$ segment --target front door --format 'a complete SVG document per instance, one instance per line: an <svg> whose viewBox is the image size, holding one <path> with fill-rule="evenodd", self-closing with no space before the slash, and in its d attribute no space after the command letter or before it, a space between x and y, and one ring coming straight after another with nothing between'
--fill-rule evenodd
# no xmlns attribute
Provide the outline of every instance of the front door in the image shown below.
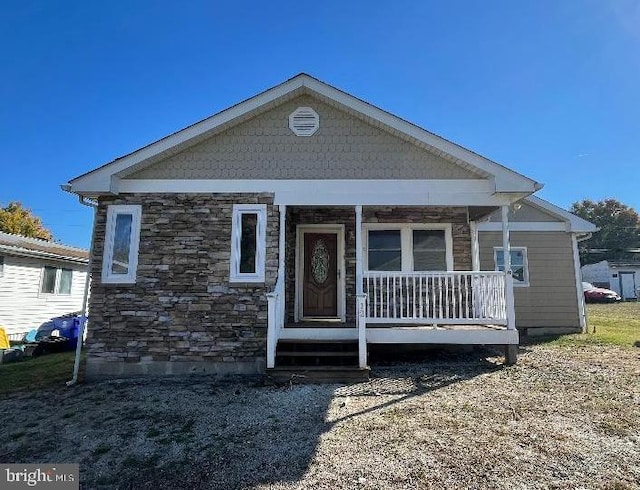
<svg viewBox="0 0 640 490"><path fill-rule="evenodd" d="M303 237L303 246L304 252L302 282L302 301L303 305L302 314L303 318L336 318L338 314L338 267L337 263L338 247L338 234L334 232L304 232Z"/></svg>
<svg viewBox="0 0 640 490"><path fill-rule="evenodd" d="M635 277L633 272L619 272L620 287L621 295L623 300L636 298L636 290Z"/></svg>

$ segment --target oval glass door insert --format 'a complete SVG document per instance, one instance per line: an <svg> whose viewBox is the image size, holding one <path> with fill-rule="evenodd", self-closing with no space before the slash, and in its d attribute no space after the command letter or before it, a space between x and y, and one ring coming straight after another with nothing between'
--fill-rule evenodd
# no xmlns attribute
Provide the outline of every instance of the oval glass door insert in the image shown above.
<svg viewBox="0 0 640 490"><path fill-rule="evenodd" d="M311 270L313 278L317 284L323 284L328 279L329 269L329 261L330 259L327 247L322 239L320 239L315 242L311 259Z"/></svg>

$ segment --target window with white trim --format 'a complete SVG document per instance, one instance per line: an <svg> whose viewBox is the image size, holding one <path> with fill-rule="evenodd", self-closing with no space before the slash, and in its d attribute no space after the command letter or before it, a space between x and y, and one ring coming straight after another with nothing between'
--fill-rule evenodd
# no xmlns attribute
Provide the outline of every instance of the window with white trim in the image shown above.
<svg viewBox="0 0 640 490"><path fill-rule="evenodd" d="M267 210L265 204L237 204L233 206L230 275L230 282L265 282L266 221Z"/></svg>
<svg viewBox="0 0 640 490"><path fill-rule="evenodd" d="M529 277L527 251L527 247L510 247L511 251L511 267L514 286L529 286ZM504 252L502 247L494 247L494 255L495 271L504 271Z"/></svg>
<svg viewBox="0 0 640 490"><path fill-rule="evenodd" d="M73 276L73 271L70 269L61 268L53 266L44 266L42 276L40 291L41 294L66 295L70 296Z"/></svg>
<svg viewBox="0 0 640 490"><path fill-rule="evenodd" d="M400 271L404 272L423 271L442 271L453 270L453 259L451 225L423 225L365 224L365 269L369 271L382 271L387 272Z"/></svg>
<svg viewBox="0 0 640 490"><path fill-rule="evenodd" d="M107 217L102 272L102 283L136 283L136 277L140 235L141 205L110 205L107 209Z"/></svg>

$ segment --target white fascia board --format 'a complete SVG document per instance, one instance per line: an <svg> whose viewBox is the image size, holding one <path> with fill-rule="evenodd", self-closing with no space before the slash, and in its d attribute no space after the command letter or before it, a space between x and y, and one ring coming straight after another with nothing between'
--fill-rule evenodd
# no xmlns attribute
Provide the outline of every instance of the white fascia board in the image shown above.
<svg viewBox="0 0 640 490"><path fill-rule="evenodd" d="M566 223L562 222L509 222L509 230L513 232L523 231L530 232L545 232L549 231L566 232L570 231ZM502 222L478 222L477 226L478 232L502 232Z"/></svg>
<svg viewBox="0 0 640 490"><path fill-rule="evenodd" d="M214 180L199 179L187 180L122 179L119 184L119 191L125 193L163 193L167 192L196 193L271 193L276 195L274 204L307 205L467 205L491 206L508 204L514 200L508 197L493 193L493 183L489 180L481 179L401 180L368 180L364 179L344 180Z"/></svg>
<svg viewBox="0 0 640 490"><path fill-rule="evenodd" d="M124 171L176 146L195 138L292 92L300 87L304 87L379 122L380 123L448 154L495 177L495 192L515 192L532 193L542 187L537 182L451 142L357 98L305 74L301 74L285 82L234 106L99 168L71 180L71 191L81 194L94 194L102 192L113 192L109 178Z"/></svg>
<svg viewBox="0 0 640 490"><path fill-rule="evenodd" d="M472 345L477 344L496 345L519 344L518 330L494 330L490 328L474 330L439 330L421 327L395 327L377 328L368 323L366 330L366 338L368 343L427 343Z"/></svg>
<svg viewBox="0 0 640 490"><path fill-rule="evenodd" d="M527 196L526 201L534 206L559 218L568 223L568 231L580 233L588 233L597 231L598 229L594 224L583 219L551 203L536 196Z"/></svg>
<svg viewBox="0 0 640 490"><path fill-rule="evenodd" d="M70 180L71 191L79 193L88 192L110 192L110 177L126 170L132 166L140 163L174 147L201 135L292 92L303 85L303 78L296 77L214 115L116 160L85 174Z"/></svg>

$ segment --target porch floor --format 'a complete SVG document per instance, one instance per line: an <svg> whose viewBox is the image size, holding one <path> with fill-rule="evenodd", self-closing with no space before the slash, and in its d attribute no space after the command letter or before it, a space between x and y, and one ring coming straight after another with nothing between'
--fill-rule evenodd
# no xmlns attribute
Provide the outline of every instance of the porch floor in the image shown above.
<svg viewBox="0 0 640 490"><path fill-rule="evenodd" d="M466 331L483 330L507 330L506 326L502 325L458 324L446 324L442 325L438 324L417 324L413 325L384 323L367 323L367 329L375 328L388 329L410 330L412 331L417 329L424 330L445 330L449 331L456 330ZM332 322L322 322L316 321L310 322L293 322L285 324L283 328L311 328L316 329L351 328L356 329L355 323Z"/></svg>

